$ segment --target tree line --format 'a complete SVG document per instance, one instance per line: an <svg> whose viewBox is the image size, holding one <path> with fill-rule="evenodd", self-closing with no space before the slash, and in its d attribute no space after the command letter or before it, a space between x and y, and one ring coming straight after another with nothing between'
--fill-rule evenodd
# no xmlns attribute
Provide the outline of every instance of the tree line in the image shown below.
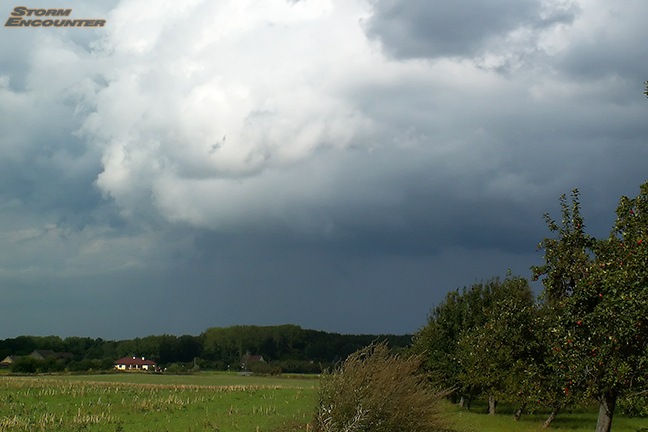
<svg viewBox="0 0 648 432"><path fill-rule="evenodd" d="M275 326L239 326L210 328L196 336L155 335L119 341L85 337L25 336L0 340L0 361L7 356L24 357L15 367L27 372L39 370L43 372L64 370L77 371L111 369L115 360L127 356L147 357L164 367L173 366L174 370L187 370L191 368L217 370L239 370L242 357L249 354L264 357L264 363L252 365L264 372L291 372L316 373L342 360L355 351L376 341L386 341L394 348L403 348L411 344L411 335L349 335L304 329L296 325ZM49 350L59 353L70 353L69 357L36 362L26 359L35 350Z"/></svg>
<svg viewBox="0 0 648 432"><path fill-rule="evenodd" d="M631 415L648 415L648 182L641 185L639 195L633 198L621 197L616 212L616 219L608 237L598 239L587 233L578 190L560 198L561 220L557 221L544 214L550 234L537 247L544 252L543 264L532 267L533 279L542 281L543 291L539 299L535 299L529 280L509 274L502 280L494 278L448 293L444 301L433 309L426 325L414 337L412 351L423 358L425 368L435 383L452 390L452 396L457 403L468 405L478 397L487 399L489 413L495 413L498 401L506 401L518 406L515 416L549 406L551 413L543 426L548 427L558 413L592 398L600 405L596 432L609 432L617 406Z"/></svg>

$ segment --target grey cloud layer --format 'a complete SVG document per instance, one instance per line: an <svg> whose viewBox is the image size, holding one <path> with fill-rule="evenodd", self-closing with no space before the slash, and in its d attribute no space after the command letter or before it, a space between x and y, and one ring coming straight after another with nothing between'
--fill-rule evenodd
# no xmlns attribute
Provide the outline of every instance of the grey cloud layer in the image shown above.
<svg viewBox="0 0 648 432"><path fill-rule="evenodd" d="M0 255L0 280L8 299L0 309L3 327L14 333L44 332L62 316L68 317L51 332L75 333L94 312L93 333L127 334L129 329L107 329L115 312L132 314L145 332L196 332L212 325L289 322L339 331L412 331L424 322L428 309L448 290L511 268L523 273L540 258L533 249L544 234L541 213L555 210L559 194L581 187L590 227L605 236L619 195L635 193L645 176L648 101L642 96L643 47L628 42L648 39L641 19L648 7L641 1L463 1L231 1L152 4L149 0L127 0L96 9L110 24L98 33L3 33L15 43L0 46L0 195L1 239L7 247ZM35 323L26 330L14 320L17 307Z"/></svg>
<svg viewBox="0 0 648 432"><path fill-rule="evenodd" d="M373 5L373 14L366 24L367 31L370 36L379 39L386 51L400 58L471 57L484 54L488 49L499 49L498 45L506 44L508 36L515 32L527 31L537 33L559 24L569 24L574 20L576 8L573 2L558 2L535 0L518 1L514 0L500 0L485 2L477 0L463 0L454 2L418 0L404 2L396 0L377 0Z"/></svg>

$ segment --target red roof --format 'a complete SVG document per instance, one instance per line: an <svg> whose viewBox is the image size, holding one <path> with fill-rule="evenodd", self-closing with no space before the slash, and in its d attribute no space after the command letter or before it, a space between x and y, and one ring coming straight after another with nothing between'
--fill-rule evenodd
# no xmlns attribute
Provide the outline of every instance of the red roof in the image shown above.
<svg viewBox="0 0 648 432"><path fill-rule="evenodd" d="M139 366L145 365L154 366L157 364L153 361L144 359L145 358L133 357L125 357L115 361L115 364L124 365L141 365Z"/></svg>

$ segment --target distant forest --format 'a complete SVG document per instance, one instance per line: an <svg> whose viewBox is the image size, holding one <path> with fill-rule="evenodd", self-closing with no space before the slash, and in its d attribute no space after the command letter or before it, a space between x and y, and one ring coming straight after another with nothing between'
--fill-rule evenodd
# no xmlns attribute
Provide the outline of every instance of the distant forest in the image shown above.
<svg viewBox="0 0 648 432"><path fill-rule="evenodd" d="M38 372L108 370L113 368L115 360L127 356L143 357L156 361L161 367L178 372L203 369L241 371L241 359L247 355L256 357L262 356L264 361L256 361L245 366L249 371L263 373L317 373L344 359L350 354L376 341L386 341L392 349L397 350L411 346L412 335L347 335L304 329L295 325L274 326L235 326L223 328L210 328L197 336L186 335L180 336L168 335L152 336L116 341L85 337L31 336L21 336L0 341L0 361L10 355L18 359L10 368L15 372ZM38 361L27 356L36 350L48 350L67 355Z"/></svg>

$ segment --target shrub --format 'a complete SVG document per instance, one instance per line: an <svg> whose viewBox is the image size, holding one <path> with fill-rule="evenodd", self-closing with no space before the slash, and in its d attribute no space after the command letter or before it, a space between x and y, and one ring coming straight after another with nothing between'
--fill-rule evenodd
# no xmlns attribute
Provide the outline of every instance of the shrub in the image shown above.
<svg viewBox="0 0 648 432"><path fill-rule="evenodd" d="M248 372L252 372L254 374L259 374L261 375L270 373L271 366L268 363L260 361L248 361L245 366L244 371Z"/></svg>
<svg viewBox="0 0 648 432"><path fill-rule="evenodd" d="M321 379L318 405L315 416L315 432L428 432L444 430L439 414L438 406L445 393L432 389L424 376L419 373L421 360L417 357L403 358L390 353L388 347L383 343L371 345L350 355L347 360L332 372L324 374Z"/></svg>
<svg viewBox="0 0 648 432"><path fill-rule="evenodd" d="M11 366L11 371L14 373L23 373L32 374L36 372L40 364L34 358L27 356L17 359Z"/></svg>
<svg viewBox="0 0 648 432"><path fill-rule="evenodd" d="M311 361L297 360L286 360L278 362L278 365L281 369L283 373L315 374L318 374L322 372L322 367L320 363L316 363Z"/></svg>
<svg viewBox="0 0 648 432"><path fill-rule="evenodd" d="M172 374L183 375L190 374L192 373L191 368L186 365L182 363L171 363L165 370L166 373Z"/></svg>

